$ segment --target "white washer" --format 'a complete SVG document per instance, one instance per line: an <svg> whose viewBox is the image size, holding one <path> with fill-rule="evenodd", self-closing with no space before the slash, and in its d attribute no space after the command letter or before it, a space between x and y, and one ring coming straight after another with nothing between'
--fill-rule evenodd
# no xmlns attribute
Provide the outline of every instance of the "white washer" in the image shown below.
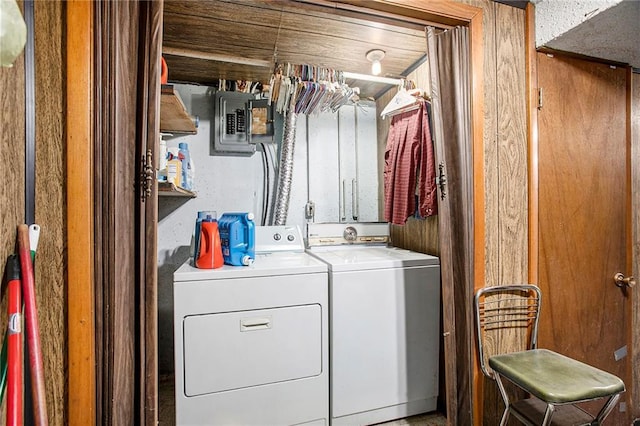
<svg viewBox="0 0 640 426"><path fill-rule="evenodd" d="M176 425L284 425L303 424L328 425L328 287L327 266L304 252L304 242L299 228L282 227L256 227L256 258L253 265L240 267L226 266L212 270L196 269L186 262L174 273L174 307Z"/></svg>
<svg viewBox="0 0 640 426"><path fill-rule="evenodd" d="M329 265L330 321L330 401L331 423L335 425L361 425L377 423L435 410L438 393L440 311L440 273L439 258L388 246L388 224L371 224L309 224L307 231L309 252Z"/></svg>

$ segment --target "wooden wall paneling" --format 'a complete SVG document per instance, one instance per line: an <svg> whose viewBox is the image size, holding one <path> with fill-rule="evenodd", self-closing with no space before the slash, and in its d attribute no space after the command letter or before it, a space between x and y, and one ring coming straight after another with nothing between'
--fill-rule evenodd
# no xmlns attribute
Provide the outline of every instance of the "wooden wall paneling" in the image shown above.
<svg viewBox="0 0 640 426"><path fill-rule="evenodd" d="M496 283L505 284L521 284L527 282L528 242L527 210L528 204L527 181L528 158L526 77L525 56L525 27L524 10L496 3L496 70L497 80L496 95L498 130L497 137L498 159L498 194L499 222L498 227L499 277ZM510 332L498 334L493 342L500 352L506 351L523 350L526 346L526 335ZM502 400L496 395L496 413L487 413L486 419L498 419L502 414L504 407ZM525 396L513 388L510 392L512 398Z"/></svg>
<svg viewBox="0 0 640 426"><path fill-rule="evenodd" d="M67 30L66 35L66 90L66 118L67 228L67 255L69 260L67 278L68 375L67 424L71 426L83 426L95 423L96 405L95 364L94 272L93 219L93 149L92 145L94 104L93 89L93 3L80 0L73 0L66 3Z"/></svg>
<svg viewBox="0 0 640 426"><path fill-rule="evenodd" d="M500 223L498 236L502 258L500 264L500 283L527 283L527 277L528 243L527 208L528 203L527 184L528 154L526 113L527 109L524 31L525 27L524 10L496 3L497 76L498 132L497 138L499 157L499 210ZM512 252L517 252L519 256L512 256Z"/></svg>
<svg viewBox="0 0 640 426"><path fill-rule="evenodd" d="M392 242L394 246L432 255L435 256L440 256L440 250L438 228L438 215L423 219L409 218L404 226L390 225Z"/></svg>
<svg viewBox="0 0 640 426"><path fill-rule="evenodd" d="M516 113L516 123L523 123L525 119L518 110L510 111L507 104L499 107L499 81L498 66L503 59L508 61L510 69L515 73L514 78L523 80L517 82L500 84L511 84L524 86L524 68L520 69L520 63L508 55L523 55L513 48L525 39L520 23L515 24L516 31L511 32L513 14L518 15L517 11L501 12L506 7L487 0L463 0L461 2L483 9L484 63L484 178L484 262L476 262L476 267L484 268L484 279L475 279L476 287L500 284L502 272L506 266L502 263L523 262L527 260L526 251L522 253L510 249L508 244L501 244L501 234L507 225L502 222L504 213L511 215L513 220L526 222L526 206L510 200L510 193L498 190L502 187L501 178L509 167L510 155L501 153L499 126L506 126ZM503 404L494 382L490 380L486 380L480 371L476 360L474 398L474 420L476 424L481 424L483 417L486 425L498 422L499 417L494 416L502 412ZM481 413L483 408L493 407L490 412ZM474 358L478 357L474 346ZM517 95L511 98L517 100Z"/></svg>
<svg viewBox="0 0 640 426"><path fill-rule="evenodd" d="M499 217L498 198L498 151L497 140L498 118L496 93L497 87L496 57L497 53L496 40L496 16L495 3L490 0L469 0L464 2L470 4L483 10L484 56L483 68L484 90L484 110L483 123L484 133L483 137L484 153L484 203L485 255L484 270L485 280L484 285L495 285L498 280L499 261L498 238Z"/></svg>
<svg viewBox="0 0 640 426"><path fill-rule="evenodd" d="M497 115L496 89L497 85L496 60L496 43L495 2L488 0L472 0L464 2L483 9L484 53L483 73L484 85L484 113L483 122L484 134L483 141L485 174L484 179L485 194L484 205L485 212L484 219L485 238L484 243L485 258L484 265L485 278L483 284L476 280L476 287L494 285L498 282L499 258L498 230L499 226L498 180ZM479 369L479 364L477 360L477 349L474 345L474 359L475 363L474 374L474 421L475 425L482 424L484 407L501 404L501 400L493 381L486 379Z"/></svg>
<svg viewBox="0 0 640 426"><path fill-rule="evenodd" d="M629 77L630 118L631 168L631 186L632 200L631 211L633 215L631 219L632 229L631 235L633 240L632 246L633 250L631 262L633 266L631 271L637 282L640 278L640 156L640 73L632 73ZM630 365L632 369L630 376L634 384L629 400L632 419L640 418L640 290L637 286L629 292L632 298L631 329L632 336L630 340L632 344Z"/></svg>
<svg viewBox="0 0 640 426"><path fill-rule="evenodd" d="M67 328L65 323L66 285L65 227L66 211L65 158L65 115L64 80L65 76L64 35L64 4L59 2L34 2L35 32L36 94L36 143L35 220L41 227L36 266L36 291L39 315L39 322L46 383L46 394L49 424L62 426L67 424L65 402Z"/></svg>

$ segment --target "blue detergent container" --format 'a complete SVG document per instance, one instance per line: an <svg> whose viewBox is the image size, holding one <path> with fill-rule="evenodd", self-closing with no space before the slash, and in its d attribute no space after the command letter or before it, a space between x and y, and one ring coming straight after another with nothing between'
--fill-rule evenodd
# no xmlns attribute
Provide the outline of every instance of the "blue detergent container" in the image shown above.
<svg viewBox="0 0 640 426"><path fill-rule="evenodd" d="M255 230L254 215L251 213L224 213L218 220L224 263L233 266L248 266L255 260Z"/></svg>

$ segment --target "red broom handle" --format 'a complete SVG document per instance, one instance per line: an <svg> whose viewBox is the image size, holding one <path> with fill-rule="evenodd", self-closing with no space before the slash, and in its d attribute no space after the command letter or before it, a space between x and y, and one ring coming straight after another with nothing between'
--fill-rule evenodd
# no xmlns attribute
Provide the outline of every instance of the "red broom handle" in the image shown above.
<svg viewBox="0 0 640 426"><path fill-rule="evenodd" d="M23 421L22 378L22 368L23 362L22 345L22 330L21 311L22 305L21 298L20 265L18 256L12 255L7 259L7 264L5 269L8 282L8 313L9 317L7 326L8 341L7 362L8 366L7 379L7 426L13 426L22 425Z"/></svg>
<svg viewBox="0 0 640 426"><path fill-rule="evenodd" d="M48 425L43 363L40 343L34 280L34 274L30 251L30 247L28 231L28 226L24 224L18 226L18 249L20 261L24 302L25 328L27 340L27 345L29 349L29 360L31 379L34 416L34 421L36 426L44 426Z"/></svg>

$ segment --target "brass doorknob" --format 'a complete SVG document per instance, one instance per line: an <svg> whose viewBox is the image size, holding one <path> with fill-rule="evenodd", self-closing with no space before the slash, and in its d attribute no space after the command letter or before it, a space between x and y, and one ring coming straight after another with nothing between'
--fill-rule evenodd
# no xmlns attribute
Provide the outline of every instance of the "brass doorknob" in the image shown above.
<svg viewBox="0 0 640 426"><path fill-rule="evenodd" d="M613 276L615 284L619 287L626 287L624 286L631 288L635 286L636 282L633 276L625 277L620 271Z"/></svg>

